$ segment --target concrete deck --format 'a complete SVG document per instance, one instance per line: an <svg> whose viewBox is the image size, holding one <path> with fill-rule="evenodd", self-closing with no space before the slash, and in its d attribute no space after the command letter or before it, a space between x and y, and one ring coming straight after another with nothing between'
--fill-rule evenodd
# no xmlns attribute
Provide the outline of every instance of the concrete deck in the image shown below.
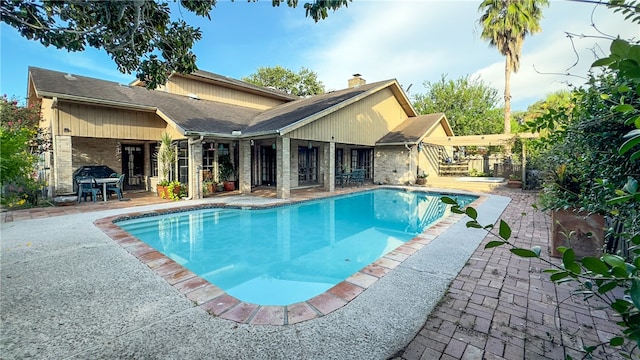
<svg viewBox="0 0 640 360"><path fill-rule="evenodd" d="M379 280L347 305L323 317L285 326L249 325L214 317L195 304L93 225L94 220L123 213L221 201L222 197L193 201L170 202L153 197L128 195L132 201L82 204L75 206L3 213L0 271L0 313L1 319L0 356L4 359L39 358L322 359L519 359L562 359L566 353L580 359L581 344L591 345L608 338L617 330L605 311L591 310L579 301L565 300L569 290L556 288L541 272L542 264L514 257L502 247L485 251L479 245L489 239L483 231L466 229L464 218L460 217L448 229ZM518 191L490 195L478 208L482 223L494 223L500 216L508 220L521 245L540 244L547 248L549 217L530 208L535 195ZM261 197L225 196L228 202L279 202L266 192L255 191ZM293 193L298 199L323 196L322 191L305 190Z"/></svg>

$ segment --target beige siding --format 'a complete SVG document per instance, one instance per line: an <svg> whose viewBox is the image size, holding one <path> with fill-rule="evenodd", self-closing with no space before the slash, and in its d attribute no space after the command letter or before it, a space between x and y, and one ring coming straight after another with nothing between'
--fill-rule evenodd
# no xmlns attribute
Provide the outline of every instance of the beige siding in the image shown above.
<svg viewBox="0 0 640 360"><path fill-rule="evenodd" d="M54 127L53 132L58 135L66 135L97 138L113 138L139 140L154 140L159 139L163 131L167 130L167 123L154 113L119 109L106 107L89 106L75 103L64 103L58 102L58 124ZM172 135L176 138L183 137L174 129ZM65 128L70 130L65 133ZM53 116L57 115L53 112Z"/></svg>
<svg viewBox="0 0 640 360"><path fill-rule="evenodd" d="M167 84L166 91L170 93L181 95L187 95L194 94L203 99L247 107L262 110L268 109L283 103L282 101L266 97L220 86L178 76L172 76Z"/></svg>
<svg viewBox="0 0 640 360"><path fill-rule="evenodd" d="M428 132L424 141L428 143L428 137L442 137L449 136L451 135L447 134L443 126L439 123L438 124L438 125L433 128L429 133Z"/></svg>
<svg viewBox="0 0 640 360"><path fill-rule="evenodd" d="M373 146L375 142L409 117L407 115L389 89L385 89L333 113L323 118L306 125L287 134L287 137L328 142L333 141L340 143Z"/></svg>
<svg viewBox="0 0 640 360"><path fill-rule="evenodd" d="M54 109L51 108L53 103L52 99L45 99L47 98L43 99L42 98L41 107L40 106L42 116L39 125L40 128L47 129L51 127L52 122L52 118L54 114ZM30 104L35 104L35 103L30 100Z"/></svg>

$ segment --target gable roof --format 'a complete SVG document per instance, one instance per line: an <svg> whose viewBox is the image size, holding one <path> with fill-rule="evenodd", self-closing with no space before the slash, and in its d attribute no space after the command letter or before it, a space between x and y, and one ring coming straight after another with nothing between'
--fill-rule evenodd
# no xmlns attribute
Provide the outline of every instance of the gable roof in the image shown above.
<svg viewBox="0 0 640 360"><path fill-rule="evenodd" d="M410 145L414 145L422 141L429 132L433 130L437 126L443 126L446 134L453 137L453 132L448 122L444 113L435 113L433 114L421 115L413 118L409 118L399 125L375 143L378 145L402 145L406 144Z"/></svg>
<svg viewBox="0 0 640 360"><path fill-rule="evenodd" d="M255 136L270 134L284 134L384 89L390 89L404 110L411 119L417 115L396 80L383 81L300 99L279 105L265 111L209 100L200 100L156 90L148 90L144 87L123 85L119 83L65 73L34 67L29 67L29 76L38 97L48 97L107 106L121 107L136 110L155 112L165 120L173 125L184 135L205 135L224 137L232 137L231 132L239 130L243 133L240 137Z"/></svg>
<svg viewBox="0 0 640 360"><path fill-rule="evenodd" d="M284 134L347 106L386 88L390 88L396 97L403 95L397 100L409 116L416 116L415 111L406 98L396 80L387 80L331 92L310 97L283 104L267 110L256 116L246 130L249 133L257 134L272 133Z"/></svg>

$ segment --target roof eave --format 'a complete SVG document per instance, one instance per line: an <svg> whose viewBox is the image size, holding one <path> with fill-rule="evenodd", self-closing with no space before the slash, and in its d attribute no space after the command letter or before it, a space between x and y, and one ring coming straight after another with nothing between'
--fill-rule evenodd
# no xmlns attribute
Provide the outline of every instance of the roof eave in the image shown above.
<svg viewBox="0 0 640 360"><path fill-rule="evenodd" d="M375 146L401 146L410 145L414 146L418 144L421 141L407 141L405 142L382 143L376 143Z"/></svg>
<svg viewBox="0 0 640 360"><path fill-rule="evenodd" d="M140 110L155 112L158 108L151 106L140 105L134 104L98 99L79 96L52 92L42 91L38 91L38 89L34 87L38 98L45 98L47 97L52 98L56 97L60 100L66 100L85 103L89 103L102 105L121 108Z"/></svg>

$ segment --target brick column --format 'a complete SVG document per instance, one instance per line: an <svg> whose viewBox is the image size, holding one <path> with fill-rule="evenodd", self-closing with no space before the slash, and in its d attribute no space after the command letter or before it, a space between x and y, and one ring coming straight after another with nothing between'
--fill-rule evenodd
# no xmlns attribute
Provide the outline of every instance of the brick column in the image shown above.
<svg viewBox="0 0 640 360"><path fill-rule="evenodd" d="M239 189L241 194L251 194L251 146L249 140L239 140L239 157L238 161Z"/></svg>
<svg viewBox="0 0 640 360"><path fill-rule="evenodd" d="M324 152L324 164L323 162L324 170L324 190L331 192L335 191L335 142L331 141L323 146Z"/></svg>
<svg viewBox="0 0 640 360"><path fill-rule="evenodd" d="M276 141L277 161L276 159L277 175L277 198L285 199L290 197L291 171L291 165L290 160L291 156L290 143L290 138L277 137Z"/></svg>
<svg viewBox="0 0 640 360"><path fill-rule="evenodd" d="M198 199L202 198L202 183L201 179L202 151L202 142L198 140L193 141L190 139L188 140L189 148L189 155L188 164L189 172L189 182L188 186L189 196L193 199Z"/></svg>
<svg viewBox="0 0 640 360"><path fill-rule="evenodd" d="M64 194L73 192L73 179L72 179L74 168L73 170L72 151L72 140L71 136L65 135L55 136L54 161L53 171L55 182L54 194Z"/></svg>

